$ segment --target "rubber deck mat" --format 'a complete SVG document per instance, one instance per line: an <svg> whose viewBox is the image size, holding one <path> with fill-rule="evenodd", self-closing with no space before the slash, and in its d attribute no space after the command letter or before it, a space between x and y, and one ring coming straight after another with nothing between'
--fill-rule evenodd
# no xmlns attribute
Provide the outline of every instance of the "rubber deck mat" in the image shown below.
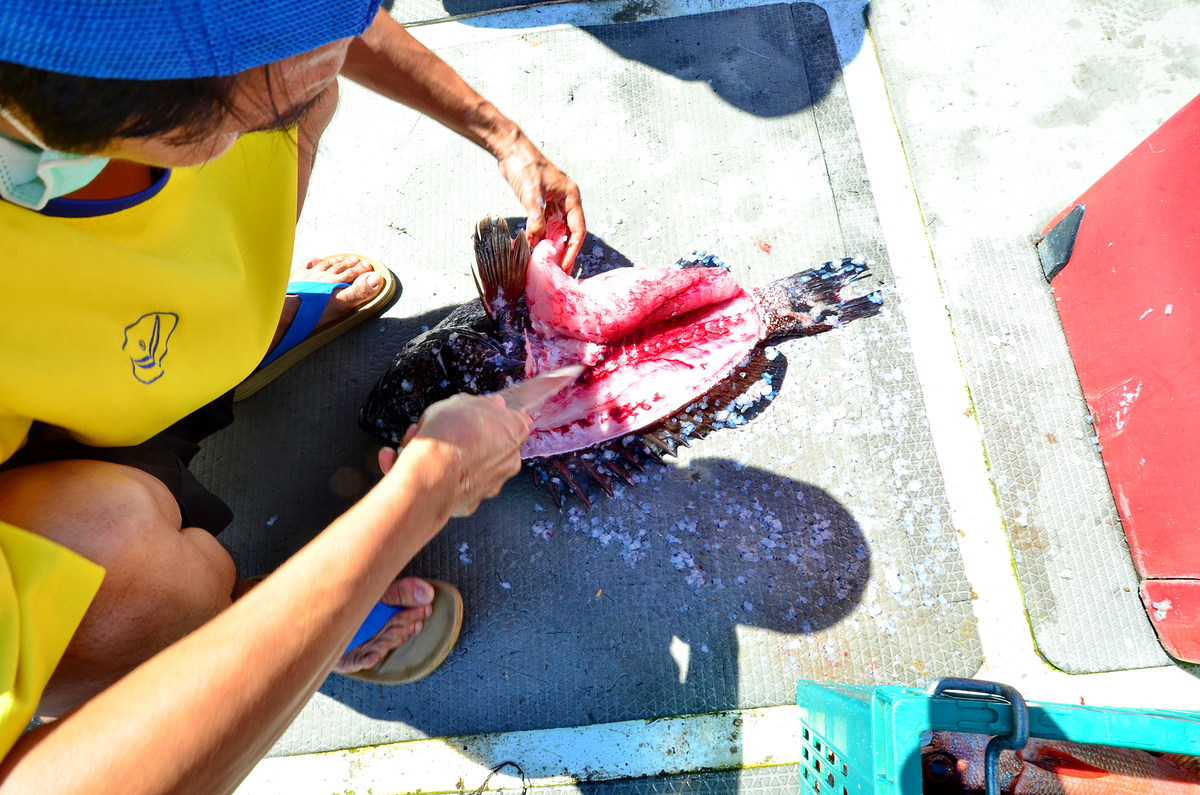
<svg viewBox="0 0 1200 795"><path fill-rule="evenodd" d="M921 685L938 676L970 676L982 663L970 601L896 293L826 17L817 6L775 6L587 29L538 30L445 50L441 55L525 129L582 186L593 240L584 247L584 263L669 264L693 249L718 253L744 285L760 284L848 253L871 256L887 302L883 314L816 337L777 345L787 370L778 397L749 425L713 433L665 467L649 469L637 487L561 513L523 477L468 519L455 521L413 561L411 572L457 582L468 604L463 640L442 668L418 684L392 689L332 676L274 750L275 754L361 746L419 737L560 727L792 703L796 679ZM350 89L324 142L298 243L299 255L358 249L390 263L404 283L404 296L385 315L313 355L239 409L239 420L205 449L200 474L232 503L239 518L220 539L230 547L244 576L269 571L342 509L373 480L375 443L356 427L356 412L368 388L402 343L472 295L469 235L480 216L514 211L514 201L490 160L433 123Z"/></svg>

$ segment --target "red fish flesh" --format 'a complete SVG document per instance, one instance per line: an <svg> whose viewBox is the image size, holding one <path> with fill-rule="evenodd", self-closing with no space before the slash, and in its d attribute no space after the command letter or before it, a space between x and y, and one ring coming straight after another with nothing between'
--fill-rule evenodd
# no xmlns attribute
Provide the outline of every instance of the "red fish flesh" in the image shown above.
<svg viewBox="0 0 1200 795"><path fill-rule="evenodd" d="M878 312L882 302L879 292L843 300L839 290L868 273L866 261L841 259L752 290L744 289L716 257L701 253L668 268L621 268L580 280L561 271L567 231L562 223L551 221L545 238L531 251L522 231L511 239L506 221L486 219L475 230L476 277L481 299L454 310L446 319L405 346L373 388L359 416L362 427L396 444L428 404L459 391L487 392L565 365L583 365L584 371L577 382L546 402L534 415L534 428L521 454L552 491L567 489L588 502L581 480L592 481L611 493L610 476L625 478L646 456L674 452L677 446L710 430L715 419L738 425L747 387L769 375L764 343L784 337L815 334Z"/></svg>

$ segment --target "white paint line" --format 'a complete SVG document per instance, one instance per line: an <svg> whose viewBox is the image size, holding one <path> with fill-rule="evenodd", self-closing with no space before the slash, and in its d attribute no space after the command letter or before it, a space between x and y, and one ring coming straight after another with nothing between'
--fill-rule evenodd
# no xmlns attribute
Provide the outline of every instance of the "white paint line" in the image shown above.
<svg viewBox="0 0 1200 795"><path fill-rule="evenodd" d="M567 786L586 781L600 781L692 772L785 765L797 762L800 754L799 711L792 705L643 721L632 721L573 728L491 734L421 740L360 749L263 760L236 791L242 795L273 793L327 795L332 792L395 795L402 793L460 793L478 788L496 765L510 761L519 764L530 787ZM521 791L521 776L509 765L490 780L487 791Z"/></svg>
<svg viewBox="0 0 1200 795"><path fill-rule="evenodd" d="M1006 654L1013 646L995 642L999 636L1028 635L1023 606L1011 567L1011 559L998 506L988 476L982 439L955 344L950 321L920 209L870 33L856 58L843 66L845 83L903 310L936 451L941 466L953 524L960 535L960 545L970 582L988 592L974 603L981 637L990 660L994 650ZM1032 642L1022 651L1033 652Z"/></svg>

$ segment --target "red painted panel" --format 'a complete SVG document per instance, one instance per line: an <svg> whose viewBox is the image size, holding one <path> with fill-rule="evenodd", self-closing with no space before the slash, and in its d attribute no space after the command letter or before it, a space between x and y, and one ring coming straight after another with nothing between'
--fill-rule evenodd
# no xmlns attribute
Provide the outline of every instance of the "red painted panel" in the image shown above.
<svg viewBox="0 0 1200 795"><path fill-rule="evenodd" d="M1200 100L1199 96L1157 130L1062 213L1082 202L1086 208L1070 261L1052 282L1063 327L1102 447L1101 452L1133 557L1142 576L1160 578L1200 578Z"/></svg>
<svg viewBox="0 0 1200 795"><path fill-rule="evenodd" d="M1141 585L1141 597L1165 650L1175 658L1190 662L1200 662L1200 580L1146 580Z"/></svg>

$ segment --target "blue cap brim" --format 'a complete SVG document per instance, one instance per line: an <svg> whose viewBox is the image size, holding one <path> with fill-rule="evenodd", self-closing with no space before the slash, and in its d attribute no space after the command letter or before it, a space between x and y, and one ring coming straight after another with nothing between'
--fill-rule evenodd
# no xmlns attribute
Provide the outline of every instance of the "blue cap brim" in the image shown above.
<svg viewBox="0 0 1200 795"><path fill-rule="evenodd" d="M0 0L0 60L54 72L88 77L156 80L229 75L309 51L336 40L356 36L368 28L379 6L379 0L307 0L303 5L271 0Z"/></svg>

